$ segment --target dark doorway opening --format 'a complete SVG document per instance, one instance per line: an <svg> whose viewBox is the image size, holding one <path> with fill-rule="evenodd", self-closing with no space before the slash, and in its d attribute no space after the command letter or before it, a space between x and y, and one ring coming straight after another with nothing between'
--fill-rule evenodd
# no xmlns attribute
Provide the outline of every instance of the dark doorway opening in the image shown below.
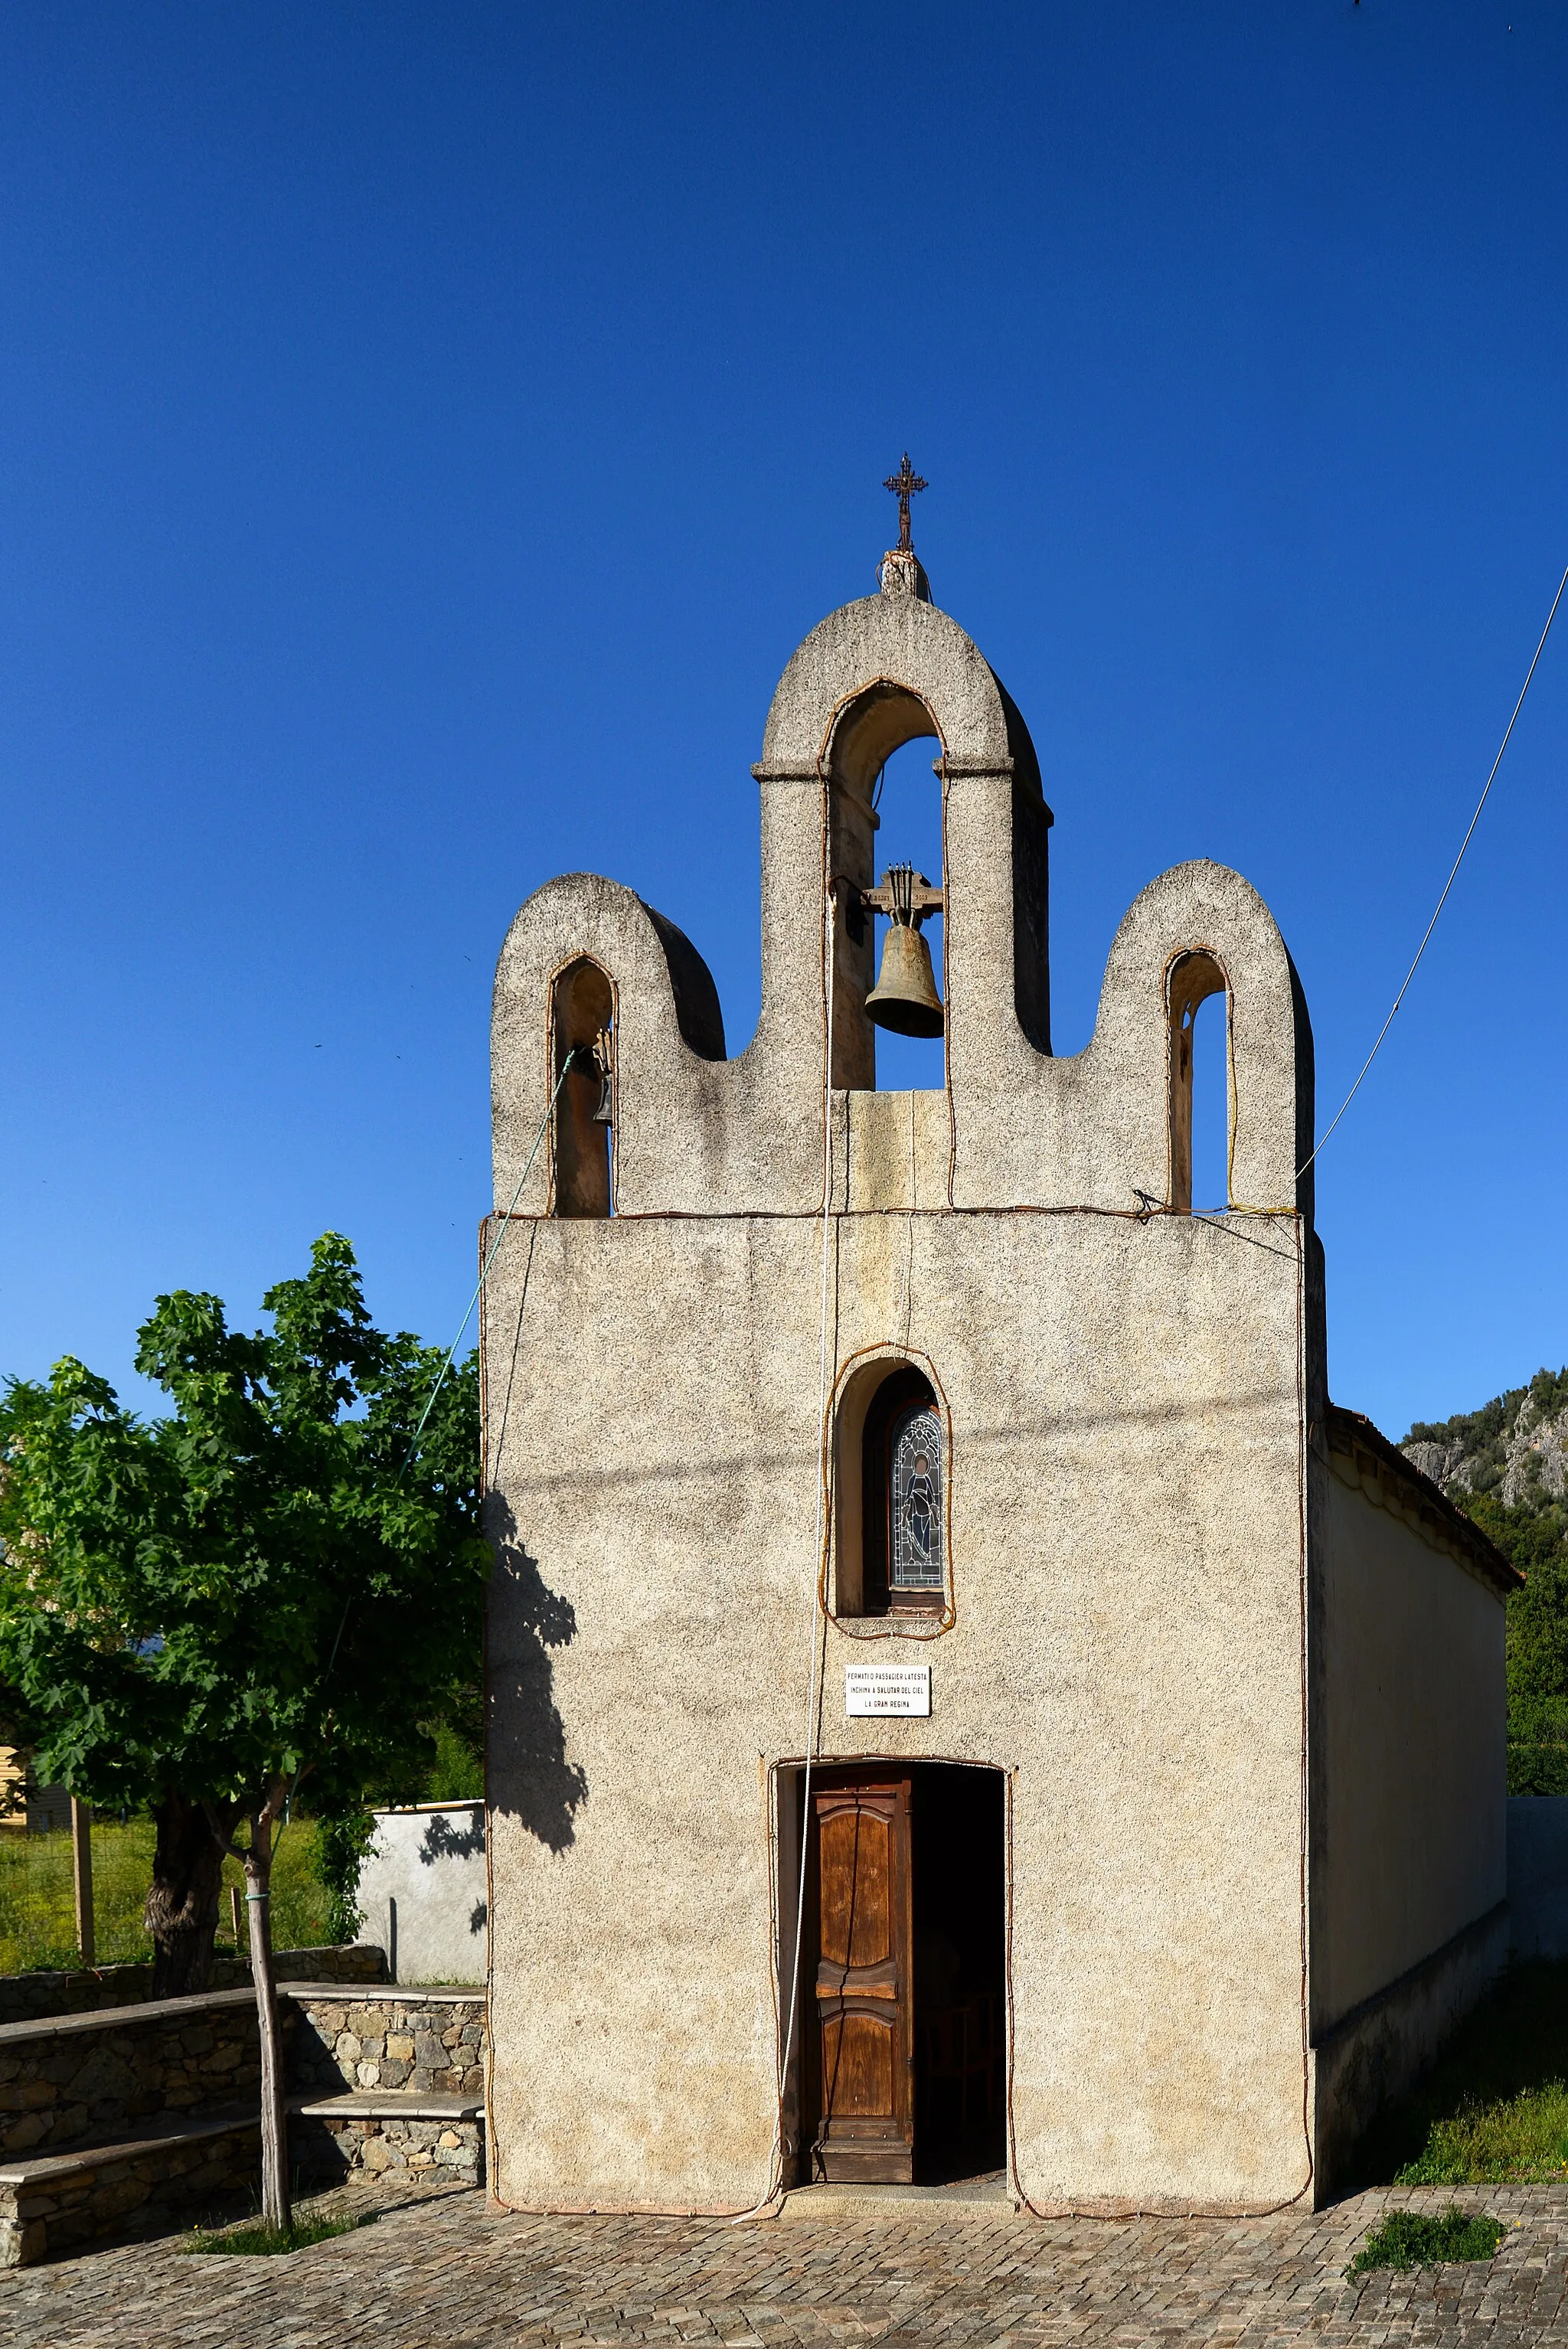
<svg viewBox="0 0 1568 2349"><path fill-rule="evenodd" d="M1005 2064L1006 2032L1006 1849L1003 1775L998 1771L928 1764L916 1768L912 1813L916 2176L922 2182L939 2183L1001 2169L1006 2158Z"/></svg>
<svg viewBox="0 0 1568 2349"><path fill-rule="evenodd" d="M813 1769L806 1822L806 1898L798 2013L799 2182L836 2181L947 2183L998 2172L1006 2163L1006 1794L1001 1772L961 1764L882 1763ZM794 1773L797 1816L801 1774Z"/></svg>

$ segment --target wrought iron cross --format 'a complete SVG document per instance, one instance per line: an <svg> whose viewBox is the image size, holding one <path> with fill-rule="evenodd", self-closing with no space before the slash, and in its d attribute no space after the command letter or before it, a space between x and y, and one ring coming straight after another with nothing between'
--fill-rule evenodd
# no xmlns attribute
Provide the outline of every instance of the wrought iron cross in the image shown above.
<svg viewBox="0 0 1568 2349"><path fill-rule="evenodd" d="M899 473L884 480L884 488L898 496L900 513L899 552L912 552L911 520L911 495L923 491L929 485L925 480L913 472L907 450L903 455Z"/></svg>

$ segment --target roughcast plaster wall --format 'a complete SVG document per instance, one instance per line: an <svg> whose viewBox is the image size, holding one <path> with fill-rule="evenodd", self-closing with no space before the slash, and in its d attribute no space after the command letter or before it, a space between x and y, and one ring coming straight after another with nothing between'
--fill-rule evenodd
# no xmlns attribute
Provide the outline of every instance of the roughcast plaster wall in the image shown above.
<svg viewBox="0 0 1568 2349"><path fill-rule="evenodd" d="M1302 1905L1298 1227L1291 1217L1216 1226L1189 1219L936 1212L835 1216L828 1228L828 1379L860 1349L894 1340L931 1362L952 1411L953 1629L932 1640L826 1633L820 1752L985 1761L1013 1773L1013 2098L1017 2180L1033 2199L1278 2200L1305 2186ZM487 1430L499 1556L490 1618L493 2106L497 2191L509 2203L745 2208L768 2189L777 2106L769 1774L802 1753L816 1559L821 1224L810 1217L617 1217L604 1221L517 1220L508 1227L486 1296ZM846 1721L844 1663L871 1657L933 1665L930 1720Z"/></svg>

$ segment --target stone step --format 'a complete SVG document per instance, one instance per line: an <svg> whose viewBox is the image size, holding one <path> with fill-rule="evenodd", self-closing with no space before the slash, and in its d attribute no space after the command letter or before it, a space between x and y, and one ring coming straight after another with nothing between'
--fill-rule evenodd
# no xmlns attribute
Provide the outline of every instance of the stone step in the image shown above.
<svg viewBox="0 0 1568 2349"><path fill-rule="evenodd" d="M255 2012L255 1993L249 1986L203 1992L160 2001L144 2001L109 2007L66 2013L0 2024L0 2053L54 2040L67 2040L160 2024L189 2023L204 2014L243 2009Z"/></svg>
<svg viewBox="0 0 1568 2349"><path fill-rule="evenodd" d="M300 2177L314 2184L336 2184L356 2177L378 2177L391 2172L400 2184L483 2184L486 2176L484 2109L481 2097L390 2088L290 2098L290 2157Z"/></svg>
<svg viewBox="0 0 1568 2349"><path fill-rule="evenodd" d="M253 2108L237 2107L192 2118L171 2116L142 2123L137 2131L58 2151L0 2161L0 2268L30 2265L68 2249L111 2235L166 2229L178 2215L208 2209L241 2192L255 2190L259 2159L259 2120Z"/></svg>
<svg viewBox="0 0 1568 2349"><path fill-rule="evenodd" d="M0 2023L41 2020L51 2015L149 2002L153 1971L151 1963L141 1963L0 1976ZM282 1985L297 1979L374 1987L387 1980L386 1953L373 1944L322 1945L273 1952L274 1980ZM249 1958L219 1947L212 1955L211 1988L219 1990L251 1987Z"/></svg>
<svg viewBox="0 0 1568 2349"><path fill-rule="evenodd" d="M259 2046L253 1991L244 1986L0 2024L0 2263L16 2264L136 2225L163 2223L173 2210L255 2188ZM325 1982L279 1984L279 2007L293 2096L294 2150L304 2169L333 2178L392 2170L408 2182L479 2183L485 2175L482 2089L488 2041L485 1992L470 1986Z"/></svg>
<svg viewBox="0 0 1568 2349"><path fill-rule="evenodd" d="M417 2091L392 2089L384 2091L353 2092L317 2097L293 2096L287 2105L291 2115L355 2118L408 2117L431 2118L444 2123L483 2118L483 2098L427 2094Z"/></svg>
<svg viewBox="0 0 1568 2349"><path fill-rule="evenodd" d="M397 1982L347 1982L302 1980L279 1985L294 2000L353 2004L396 2003L427 2005L488 2005L488 1993L484 1984L425 1984Z"/></svg>
<svg viewBox="0 0 1568 2349"><path fill-rule="evenodd" d="M877 2213L892 2218L913 2217L925 2211L934 2216L996 2215L998 2211L1021 2208L1003 2171L997 2171L940 2185L884 2184L863 2181L820 2182L786 2191L779 2215L791 2220L824 2219Z"/></svg>

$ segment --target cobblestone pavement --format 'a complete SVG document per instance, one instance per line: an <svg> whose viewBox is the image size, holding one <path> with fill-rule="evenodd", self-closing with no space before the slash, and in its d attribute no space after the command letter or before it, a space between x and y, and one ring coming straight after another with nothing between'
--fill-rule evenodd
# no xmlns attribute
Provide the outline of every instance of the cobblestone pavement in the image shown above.
<svg viewBox="0 0 1568 2349"><path fill-rule="evenodd" d="M15 2349L589 2349L593 2343L726 2344L732 2349L975 2344L996 2349L1082 2344L1327 2344L1568 2343L1568 2186L1463 2190L1463 2207L1492 2210L1511 2230L1495 2261L1345 2281L1342 2271L1362 2233L1391 2201L1437 2209L1455 2198L1445 2191L1364 2194L1323 2214L1248 2220L1037 2220L1011 2214L804 2217L743 2225L623 2218L543 2219L501 2214L472 2190L384 2209L377 2223L284 2259L223 2259L183 2253L174 2240L118 2248L0 2278L0 2342Z"/></svg>

